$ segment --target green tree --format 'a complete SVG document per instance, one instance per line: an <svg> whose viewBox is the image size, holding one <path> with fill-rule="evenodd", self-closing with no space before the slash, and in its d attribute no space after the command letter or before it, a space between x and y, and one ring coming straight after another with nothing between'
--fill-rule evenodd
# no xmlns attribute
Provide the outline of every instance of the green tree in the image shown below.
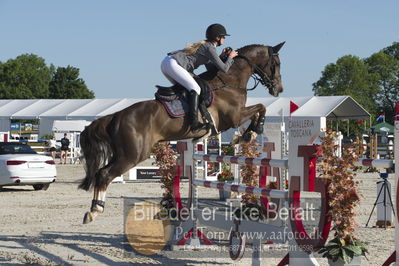
<svg viewBox="0 0 399 266"><path fill-rule="evenodd" d="M343 95L348 95L352 97L368 111L372 114L376 114L377 105L375 102L376 95L378 91L377 84L377 77L374 73L369 73L367 64L361 59L352 55L347 55L338 59L335 64L333 63L328 64L322 72L322 76L317 82L313 83L313 90L315 95L320 96Z"/></svg>
<svg viewBox="0 0 399 266"><path fill-rule="evenodd" d="M382 51L388 55L393 57L396 58L399 62L399 42L394 42L393 44L383 49Z"/></svg>
<svg viewBox="0 0 399 266"><path fill-rule="evenodd" d="M396 58L385 53L386 52L381 51L370 56L369 58L365 59L369 69L369 73L374 74L377 78L378 91L375 98L377 104L380 110L381 111L385 112L386 118L387 121L392 122L393 120L395 103L399 102L399 62Z"/></svg>
<svg viewBox="0 0 399 266"><path fill-rule="evenodd" d="M50 98L57 99L87 99L94 98L94 93L88 89L83 79L79 78L79 69L71 66L65 67L58 67L54 74L49 86Z"/></svg>
<svg viewBox="0 0 399 266"><path fill-rule="evenodd" d="M33 54L23 54L14 59L11 59L6 62L1 64L0 69L0 99L21 99L44 98L48 98L49 95L48 86L52 76L52 70L53 66L49 67L46 64L44 59Z"/></svg>

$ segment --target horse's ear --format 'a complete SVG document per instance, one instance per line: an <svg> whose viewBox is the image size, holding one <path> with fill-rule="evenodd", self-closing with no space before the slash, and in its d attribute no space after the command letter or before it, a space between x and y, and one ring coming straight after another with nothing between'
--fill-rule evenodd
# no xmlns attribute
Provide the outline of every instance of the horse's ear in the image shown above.
<svg viewBox="0 0 399 266"><path fill-rule="evenodd" d="M277 45L272 48L274 53L278 53L279 51L285 43L285 41Z"/></svg>

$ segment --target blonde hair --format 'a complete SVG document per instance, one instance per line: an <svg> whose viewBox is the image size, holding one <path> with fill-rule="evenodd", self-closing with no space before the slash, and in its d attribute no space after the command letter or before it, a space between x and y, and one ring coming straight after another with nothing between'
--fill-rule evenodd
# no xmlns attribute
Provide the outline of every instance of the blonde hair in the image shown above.
<svg viewBox="0 0 399 266"><path fill-rule="evenodd" d="M184 50L184 52L188 55L194 54L199 48L202 45L206 43L206 40L203 40L201 41L189 44Z"/></svg>

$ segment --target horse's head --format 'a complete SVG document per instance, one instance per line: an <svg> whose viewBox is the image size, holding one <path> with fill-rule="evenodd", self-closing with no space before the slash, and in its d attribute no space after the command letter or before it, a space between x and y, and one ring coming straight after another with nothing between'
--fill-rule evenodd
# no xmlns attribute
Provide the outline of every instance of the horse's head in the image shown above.
<svg viewBox="0 0 399 266"><path fill-rule="evenodd" d="M255 79L262 83L266 87L267 87L271 95L277 97L283 90L283 89L280 71L280 61L278 53L280 49L281 49L285 42L283 42L275 46L253 45L245 47L239 50L239 54L247 58L249 63L253 66L254 69Z"/></svg>

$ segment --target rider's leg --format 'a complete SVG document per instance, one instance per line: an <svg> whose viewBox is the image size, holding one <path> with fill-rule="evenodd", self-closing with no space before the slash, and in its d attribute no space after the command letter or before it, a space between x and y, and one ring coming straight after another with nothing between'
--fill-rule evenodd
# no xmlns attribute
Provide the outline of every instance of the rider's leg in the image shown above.
<svg viewBox="0 0 399 266"><path fill-rule="evenodd" d="M170 56L168 56L162 61L161 68L161 69L163 73L172 83L176 83L176 82L180 84L188 90L189 92L193 90L197 92L198 96L201 92L201 89L190 73L178 64L176 60Z"/></svg>
<svg viewBox="0 0 399 266"><path fill-rule="evenodd" d="M173 80L177 82L186 88L189 92L189 97L190 115L189 115L192 131L195 132L199 131L203 129L207 129L206 125L199 123L198 118L198 114L199 94L202 92L198 84L194 79L189 72L179 65L176 60L169 56L163 60L161 65L161 69L163 73L169 80Z"/></svg>
<svg viewBox="0 0 399 266"><path fill-rule="evenodd" d="M168 80L174 85L177 83L172 77L168 74L170 66L170 57L168 56L164 58L164 59L161 63L161 71Z"/></svg>
<svg viewBox="0 0 399 266"><path fill-rule="evenodd" d="M193 133L197 133L198 131L207 129L207 126L204 124L199 122L198 119L199 96L197 93L195 93L197 92L193 90L189 92L189 104L190 112L189 117L191 125L191 129Z"/></svg>

